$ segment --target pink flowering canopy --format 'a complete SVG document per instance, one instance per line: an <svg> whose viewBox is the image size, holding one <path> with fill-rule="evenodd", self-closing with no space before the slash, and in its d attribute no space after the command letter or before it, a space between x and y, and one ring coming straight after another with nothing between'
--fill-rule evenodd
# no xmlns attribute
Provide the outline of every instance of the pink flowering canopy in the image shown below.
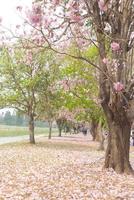
<svg viewBox="0 0 134 200"><path fill-rule="evenodd" d="M122 80L122 76L119 76L119 73L122 73L121 70L124 70L126 66L126 60L121 61L122 54L125 48L131 48L124 45L123 41L118 36L118 34L115 38L113 33L116 28L116 18L115 13L117 8L113 1L97 0L89 1L78 0L80 1L74 0L63 1L61 0L47 0L44 5L44 1L33 2L31 8L25 8L19 5L15 7L17 10L24 19L24 26L16 25L17 33L18 33L17 37L21 37L23 41L30 40L30 48L42 48L44 49L49 48L53 50L58 53L64 54L68 53L69 45L73 43L78 47L80 55L79 57L95 67L100 71L100 66L95 63L95 64L89 60L87 55L83 55L83 49L87 49L94 44L98 49L98 36L96 33L96 27L100 29L97 21L95 21L94 5L97 7L100 18L105 15L109 15L109 19L113 19L113 25L110 21L106 20L103 21L103 26L100 22L101 30L97 32L103 32L107 41L108 46L104 45L107 50L102 56L100 51L100 58L103 64L107 67L107 71L104 73L112 84L114 89L114 83L122 82L125 90L126 81ZM127 40L128 41L128 45L132 46L133 36L133 30L132 32ZM64 87L68 91L70 83L66 84L64 81ZM121 1L118 6L118 10L122 9ZM72 56L76 57L76 52L72 52ZM17 31L21 29L22 31Z"/></svg>

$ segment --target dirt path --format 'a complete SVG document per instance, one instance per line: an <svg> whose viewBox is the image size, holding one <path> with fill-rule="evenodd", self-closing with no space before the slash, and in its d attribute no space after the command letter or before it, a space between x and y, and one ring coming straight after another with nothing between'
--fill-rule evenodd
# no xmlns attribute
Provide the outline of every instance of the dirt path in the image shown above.
<svg viewBox="0 0 134 200"><path fill-rule="evenodd" d="M5 137L0 137L0 145L3 144L11 143L18 142L26 140L29 140L29 135L22 135L24 136L19 136ZM42 135L39 135L35 136L35 140L36 139L44 136Z"/></svg>
<svg viewBox="0 0 134 200"><path fill-rule="evenodd" d="M61 141L72 142L76 143L74 142L81 143L86 143L88 144L91 139L90 135L84 136L82 134L79 134L75 135L64 135L63 137L59 137L53 136L52 137L51 141L55 141L59 142ZM26 140L29 140L29 135L24 135L22 136L3 137L0 137L0 144L4 144L18 142ZM40 141L40 138L45 140L48 140L48 137L43 135L44 134L39 134L41 135L35 135L35 139L39 139Z"/></svg>

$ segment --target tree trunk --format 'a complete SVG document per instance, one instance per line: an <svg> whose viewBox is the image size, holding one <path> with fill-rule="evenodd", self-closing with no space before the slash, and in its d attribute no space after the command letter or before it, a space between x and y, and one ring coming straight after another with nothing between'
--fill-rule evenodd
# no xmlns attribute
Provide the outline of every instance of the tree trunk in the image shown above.
<svg viewBox="0 0 134 200"><path fill-rule="evenodd" d="M91 133L93 141L98 140L98 132L97 127L98 129L98 123L93 120L92 119L90 133Z"/></svg>
<svg viewBox="0 0 134 200"><path fill-rule="evenodd" d="M104 149L104 143L105 139L103 133L101 131L100 136L99 146L98 149L99 151L103 151Z"/></svg>
<svg viewBox="0 0 134 200"><path fill-rule="evenodd" d="M112 168L118 173L127 173L129 174L133 172L132 168L129 161L130 137L131 127L131 121L130 121L127 113L127 109L128 103L126 103L126 99L124 98L123 94L112 92L112 90L110 90L110 86L109 82L106 77L103 73L100 73L100 94L101 104L103 108L107 121L109 130L108 141L107 149L106 151L104 168ZM101 50L103 53L103 48ZM100 64L103 66L101 62Z"/></svg>
<svg viewBox="0 0 134 200"><path fill-rule="evenodd" d="M59 135L57 136L61 137L62 135L61 136L62 130L63 129L59 128Z"/></svg>
<svg viewBox="0 0 134 200"><path fill-rule="evenodd" d="M118 173L127 173L129 174L133 172L132 168L129 161L129 157L130 141L130 136L131 126L129 122L127 121L122 121L120 120L121 123L118 123L118 121L114 121L116 120L112 121L111 122L109 126L110 130L110 133L108 137L108 144L106 152L105 160L105 164L104 167L107 168L112 168Z"/></svg>
<svg viewBox="0 0 134 200"><path fill-rule="evenodd" d="M62 119L57 119L56 121L59 133L59 135L57 136L61 137L62 136L61 133L64 127L63 128L64 122L64 120Z"/></svg>
<svg viewBox="0 0 134 200"><path fill-rule="evenodd" d="M48 139L51 139L52 133L52 122L49 122L49 132Z"/></svg>
<svg viewBox="0 0 134 200"><path fill-rule="evenodd" d="M98 131L97 129L99 140L98 138L99 144L98 150L103 151L104 149L104 140L105 142L104 132L105 132L103 128L102 129L102 125L100 121L98 125Z"/></svg>
<svg viewBox="0 0 134 200"><path fill-rule="evenodd" d="M34 117L31 113L29 116L29 136L30 142L31 144L35 144L34 130Z"/></svg>

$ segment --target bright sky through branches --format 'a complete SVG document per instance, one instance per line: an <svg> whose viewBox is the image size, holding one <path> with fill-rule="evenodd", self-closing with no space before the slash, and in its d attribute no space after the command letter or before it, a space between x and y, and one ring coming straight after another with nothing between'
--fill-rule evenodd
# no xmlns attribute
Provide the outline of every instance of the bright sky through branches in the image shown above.
<svg viewBox="0 0 134 200"><path fill-rule="evenodd" d="M2 23L7 26L13 25L20 24L22 20L20 18L18 15L17 11L16 10L16 6L20 6L24 7L28 6L29 7L31 6L32 0L3 0L5 1L1 0L0 1L0 16L2 19Z"/></svg>

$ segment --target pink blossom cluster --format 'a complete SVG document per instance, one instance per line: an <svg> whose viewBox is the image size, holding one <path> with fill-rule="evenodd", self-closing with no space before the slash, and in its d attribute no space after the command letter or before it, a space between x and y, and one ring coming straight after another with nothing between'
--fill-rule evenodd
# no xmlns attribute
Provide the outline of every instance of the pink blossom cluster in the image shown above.
<svg viewBox="0 0 134 200"><path fill-rule="evenodd" d="M98 3L98 5L101 11L107 11L107 6L104 0L99 0Z"/></svg>
<svg viewBox="0 0 134 200"><path fill-rule="evenodd" d="M114 88L116 92L120 92L124 89L124 85L120 82L116 82L115 84L114 82Z"/></svg>
<svg viewBox="0 0 134 200"><path fill-rule="evenodd" d="M26 13L29 20L32 25L36 26L41 25L42 21L42 10L40 5L34 4L33 3L32 10L28 10L27 13Z"/></svg>
<svg viewBox="0 0 134 200"><path fill-rule="evenodd" d="M120 49L120 44L116 42L112 42L111 45L111 49L114 51L119 51Z"/></svg>
<svg viewBox="0 0 134 200"><path fill-rule="evenodd" d="M102 61L103 61L104 64L108 65L109 63L109 59L105 57L104 57Z"/></svg>
<svg viewBox="0 0 134 200"><path fill-rule="evenodd" d="M72 22L80 23L81 19L81 17L79 11L79 2L77 1L73 1L73 0L69 2L68 7L68 16Z"/></svg>
<svg viewBox="0 0 134 200"><path fill-rule="evenodd" d="M61 0L52 0L52 4L55 6L59 5L60 1Z"/></svg>
<svg viewBox="0 0 134 200"><path fill-rule="evenodd" d="M67 109L64 108L62 109L58 112L58 118L63 118L69 121L74 121L74 117L75 117L73 112L72 112Z"/></svg>

